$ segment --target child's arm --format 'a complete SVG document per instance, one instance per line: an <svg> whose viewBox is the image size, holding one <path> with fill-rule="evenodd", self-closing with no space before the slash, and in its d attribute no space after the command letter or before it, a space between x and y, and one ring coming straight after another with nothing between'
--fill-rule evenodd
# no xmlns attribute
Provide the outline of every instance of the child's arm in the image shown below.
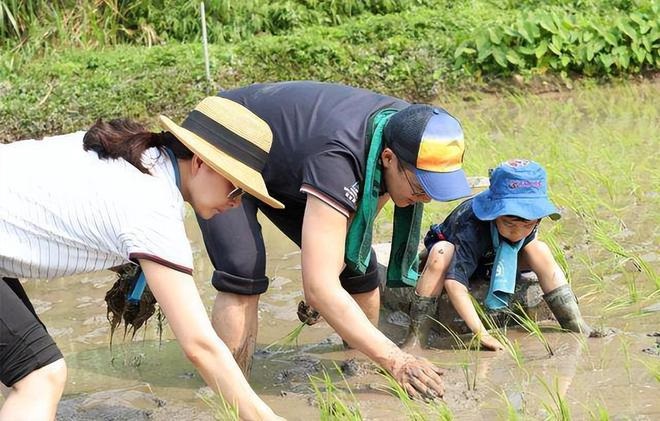
<svg viewBox="0 0 660 421"><path fill-rule="evenodd" d="M445 279L445 289L452 304L459 315L465 322L470 330L479 338L481 344L487 349L496 351L505 349L501 343L489 334L483 325L477 313L467 288L461 283L453 279Z"/></svg>

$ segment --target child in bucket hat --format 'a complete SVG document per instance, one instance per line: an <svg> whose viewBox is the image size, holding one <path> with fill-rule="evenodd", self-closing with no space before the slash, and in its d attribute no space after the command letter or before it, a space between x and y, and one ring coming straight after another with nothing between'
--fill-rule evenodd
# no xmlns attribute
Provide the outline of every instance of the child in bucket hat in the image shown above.
<svg viewBox="0 0 660 421"><path fill-rule="evenodd" d="M518 159L504 162L491 171L489 189L462 203L440 224L432 225L424 240L427 256L424 270L417 284L411 310L411 327L405 347L425 347L428 334L428 318L434 314L437 298L444 289L457 312L486 349L503 350L502 345L487 332L479 318L468 292L470 278L477 272L490 272L490 287L484 303L487 308L495 310L507 307L515 286L517 273L521 268L533 270L538 277L546 301L562 328L589 336L592 330L583 320L574 295L563 273L546 244L536 238L539 223L544 216L556 221L560 216L547 194L547 179L545 170L536 162ZM487 270L492 263L492 270Z"/></svg>

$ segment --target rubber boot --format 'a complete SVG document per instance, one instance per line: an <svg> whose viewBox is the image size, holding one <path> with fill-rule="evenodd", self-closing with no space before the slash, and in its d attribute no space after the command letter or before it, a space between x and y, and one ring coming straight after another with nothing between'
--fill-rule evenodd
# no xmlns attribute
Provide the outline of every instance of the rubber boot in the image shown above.
<svg viewBox="0 0 660 421"><path fill-rule="evenodd" d="M592 329L582 318L578 305L577 299L572 290L569 284L565 284L542 296L562 328L571 331L581 333L587 336L590 336Z"/></svg>
<svg viewBox="0 0 660 421"><path fill-rule="evenodd" d="M415 293L411 303L410 314L411 321L408 335L403 345L403 349L413 349L426 348L427 346L430 327L430 317L434 316L437 305L437 297L426 297L420 296Z"/></svg>

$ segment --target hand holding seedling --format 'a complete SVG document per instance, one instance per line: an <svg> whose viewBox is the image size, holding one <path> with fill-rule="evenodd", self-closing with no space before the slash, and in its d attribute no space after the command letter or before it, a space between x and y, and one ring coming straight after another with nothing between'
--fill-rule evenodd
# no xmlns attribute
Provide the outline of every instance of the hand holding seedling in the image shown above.
<svg viewBox="0 0 660 421"><path fill-rule="evenodd" d="M444 390L441 377L444 373L441 369L425 359L408 354L407 353L405 359L402 363L395 366L392 370L392 375L396 380L413 399L427 399L431 400L444 396Z"/></svg>
<svg viewBox="0 0 660 421"><path fill-rule="evenodd" d="M487 332L478 335L481 346L486 349L493 351L504 351L504 346L496 338L492 336Z"/></svg>

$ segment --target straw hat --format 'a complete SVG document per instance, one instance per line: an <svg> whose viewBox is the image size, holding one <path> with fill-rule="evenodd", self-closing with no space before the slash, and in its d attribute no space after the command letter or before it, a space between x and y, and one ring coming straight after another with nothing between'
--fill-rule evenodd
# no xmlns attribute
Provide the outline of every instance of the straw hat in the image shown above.
<svg viewBox="0 0 660 421"><path fill-rule="evenodd" d="M284 208L283 204L269 195L261 173L267 160L272 141L272 133L267 123L238 103L221 97L207 97L198 104L179 127L166 116L160 115L160 124L173 134L189 149L209 166L234 184L265 203L275 208Z"/></svg>

